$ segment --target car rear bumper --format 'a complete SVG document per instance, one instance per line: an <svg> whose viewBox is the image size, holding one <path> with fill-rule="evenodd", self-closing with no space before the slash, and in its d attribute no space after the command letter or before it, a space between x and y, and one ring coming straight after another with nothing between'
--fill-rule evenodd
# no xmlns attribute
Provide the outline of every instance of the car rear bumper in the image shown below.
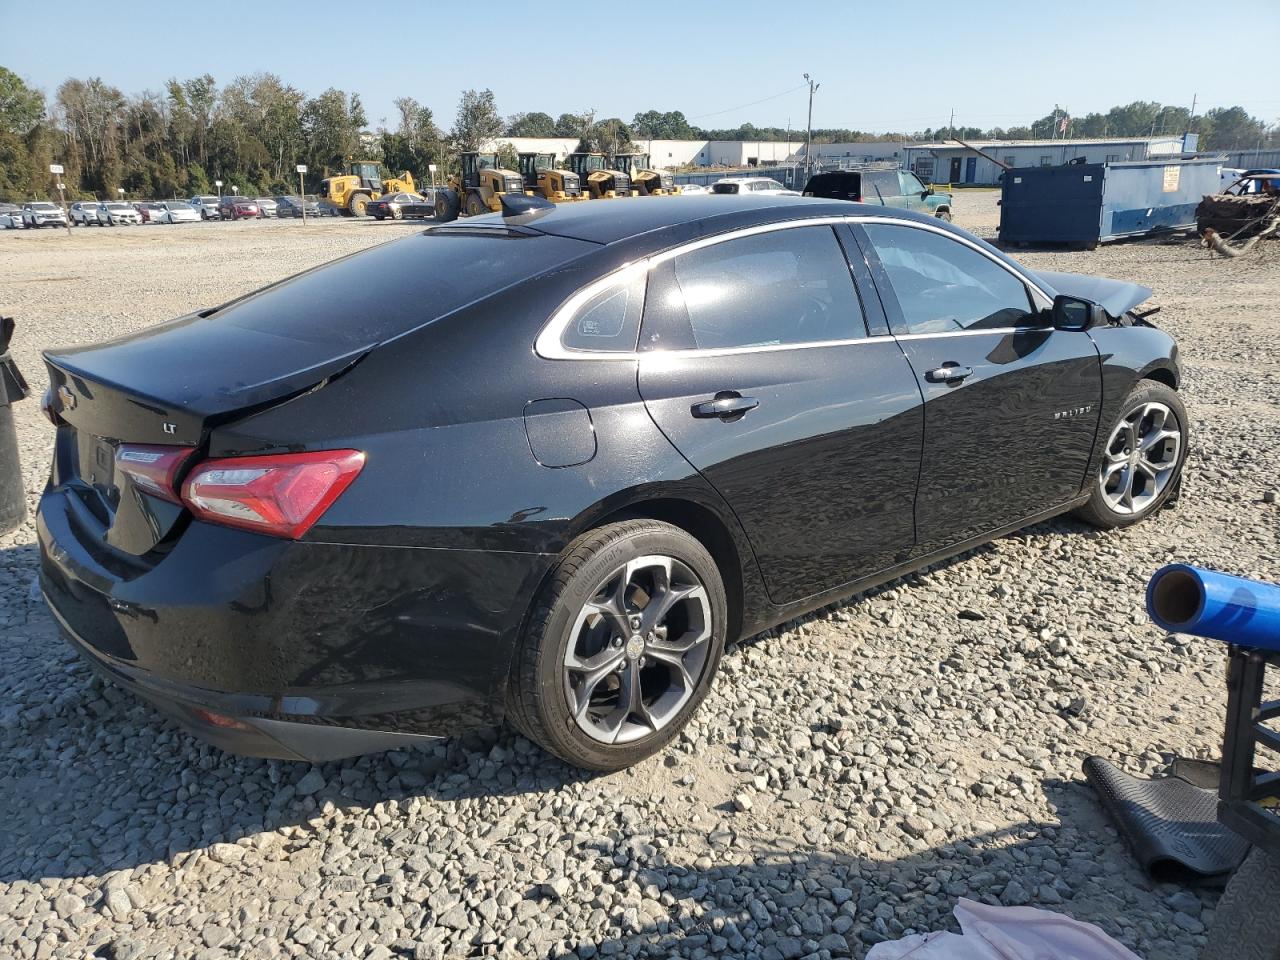
<svg viewBox="0 0 1280 960"><path fill-rule="evenodd" d="M390 748L412 737L434 737L501 721L510 659L521 617L551 559L539 554L293 542L192 521L168 549L138 561L105 550L89 531L76 493L53 488L45 493L36 517L44 595L66 638L97 670L171 714L196 736L235 753L291 759L330 759Z"/></svg>

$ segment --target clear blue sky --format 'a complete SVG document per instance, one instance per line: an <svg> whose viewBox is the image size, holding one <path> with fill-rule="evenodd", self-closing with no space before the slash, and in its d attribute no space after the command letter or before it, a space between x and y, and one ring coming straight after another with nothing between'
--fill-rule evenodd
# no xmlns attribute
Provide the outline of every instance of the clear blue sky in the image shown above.
<svg viewBox="0 0 1280 960"><path fill-rule="evenodd" d="M162 89L165 80L211 73L218 81L269 70L310 95L332 86L361 94L372 126L395 123L394 98L409 94L431 108L440 127L450 127L463 88L492 88L504 116L518 111L575 112L588 109L627 120L643 109L680 110L698 127L734 127L743 122L803 128L807 103L802 73L822 83L814 101L814 126L909 131L945 125L954 106L957 125L1009 126L1043 117L1057 102L1078 115L1138 99L1188 106L1198 93L1197 111L1237 103L1270 123L1280 116L1280 86L1269 56L1221 57L1225 33L1238 18L1200 0L1075 0L1069 3L916 0L674 3L657 0L621 4L553 3L264 2L179 3L139 0L122 3L0 0L0 63L51 95L64 78L98 76L128 93ZM1274 25L1280 1L1264 0L1247 8L1273 12L1258 19ZM1249 50L1255 38L1240 36L1235 48Z"/></svg>

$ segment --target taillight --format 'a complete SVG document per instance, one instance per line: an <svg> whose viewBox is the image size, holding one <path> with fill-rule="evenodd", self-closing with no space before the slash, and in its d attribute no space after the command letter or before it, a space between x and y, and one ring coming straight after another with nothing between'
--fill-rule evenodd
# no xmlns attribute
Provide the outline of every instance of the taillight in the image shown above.
<svg viewBox="0 0 1280 960"><path fill-rule="evenodd" d="M175 480L180 469L193 452L195 448L155 445L122 444L116 449L115 460L116 470L128 476L134 485L148 493L174 503L180 503Z"/></svg>
<svg viewBox="0 0 1280 960"><path fill-rule="evenodd" d="M197 517L219 524L292 539L302 536L336 500L362 470L366 454L355 449L208 460L195 466L183 484L182 500Z"/></svg>

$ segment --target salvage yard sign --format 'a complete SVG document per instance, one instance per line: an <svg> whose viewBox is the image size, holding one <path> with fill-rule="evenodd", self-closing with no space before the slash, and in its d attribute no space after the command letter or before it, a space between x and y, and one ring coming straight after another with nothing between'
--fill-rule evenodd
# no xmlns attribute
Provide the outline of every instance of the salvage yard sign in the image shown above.
<svg viewBox="0 0 1280 960"><path fill-rule="evenodd" d="M1163 172L1163 182L1162 191L1168 193L1175 192L1179 189L1181 165L1165 165Z"/></svg>

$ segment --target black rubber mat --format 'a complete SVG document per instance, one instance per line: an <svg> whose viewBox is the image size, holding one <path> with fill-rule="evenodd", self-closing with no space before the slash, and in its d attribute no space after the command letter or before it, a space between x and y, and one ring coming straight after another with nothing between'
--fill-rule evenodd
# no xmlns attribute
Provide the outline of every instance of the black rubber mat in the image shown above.
<svg viewBox="0 0 1280 960"><path fill-rule="evenodd" d="M1230 873L1242 862L1249 844L1217 821L1217 765L1200 761L1175 760L1171 776L1150 780L1129 776L1101 757L1086 758L1082 769L1103 804L1127 840L1141 866L1153 878L1168 879L1189 874L1211 877Z"/></svg>

